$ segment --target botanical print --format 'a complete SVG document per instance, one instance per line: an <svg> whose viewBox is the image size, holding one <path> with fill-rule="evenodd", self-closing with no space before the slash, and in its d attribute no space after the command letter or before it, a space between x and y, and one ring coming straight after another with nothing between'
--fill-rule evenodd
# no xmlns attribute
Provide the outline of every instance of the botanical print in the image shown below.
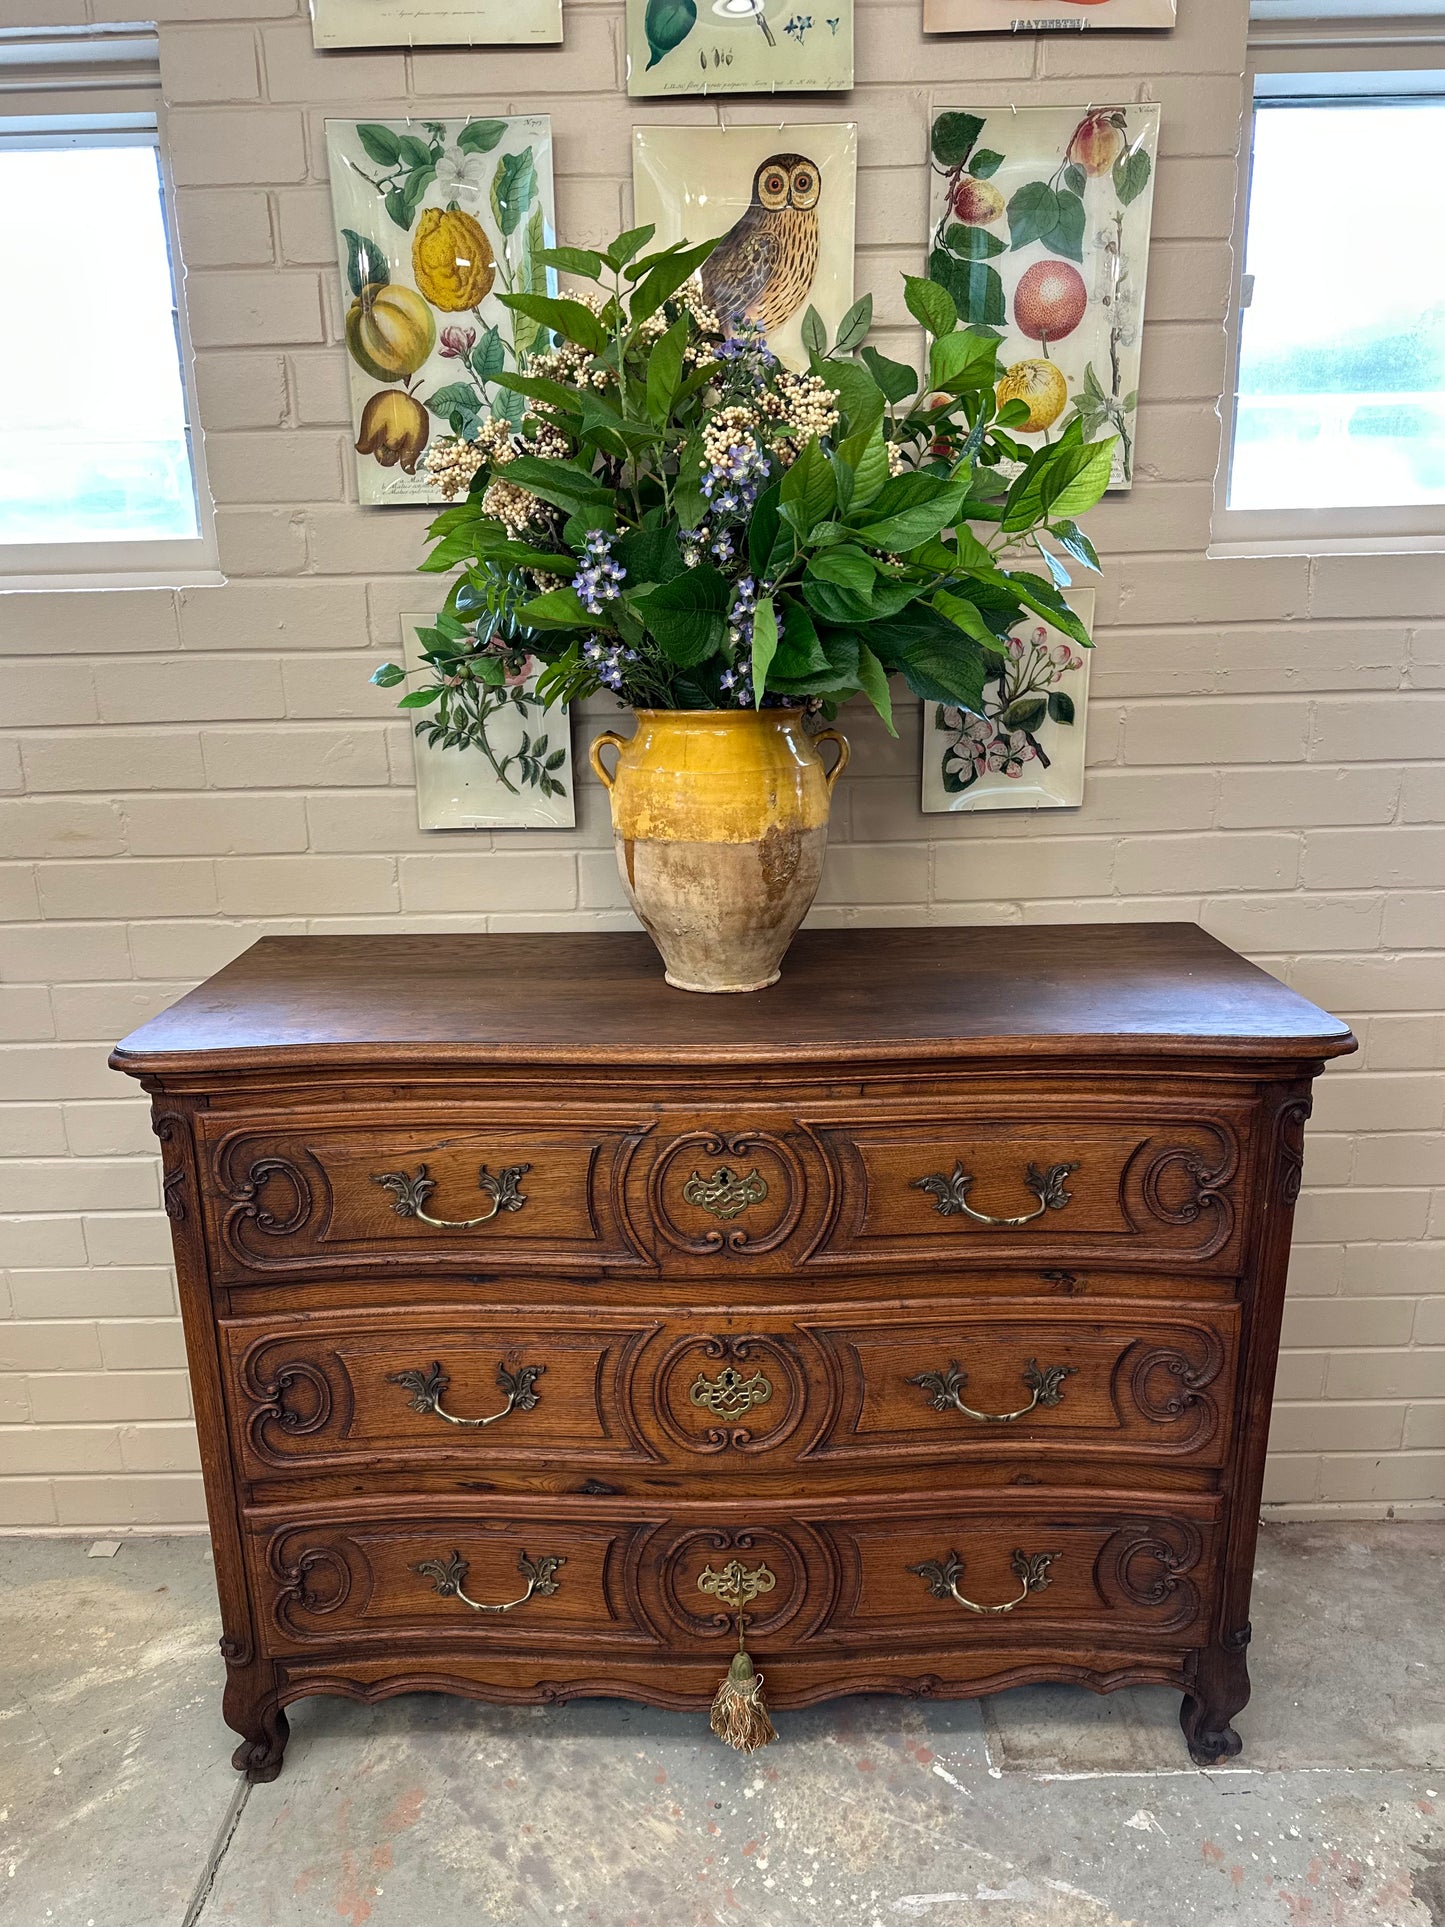
<svg viewBox="0 0 1445 1927"><path fill-rule="evenodd" d="M988 652L984 702L978 713L954 704L923 704L923 809L925 813L1080 806L1083 796L1089 652L1044 620L1031 616L1016 624L1003 650ZM1093 590L1075 590L1069 602L1086 627L1092 625L1095 595Z"/></svg>
<svg viewBox="0 0 1445 1927"><path fill-rule="evenodd" d="M498 654L500 680L493 684L471 677L444 719L428 704L414 724L414 752L419 826L425 830L575 827L570 712L566 707L545 712L533 693L539 665L528 655ZM434 672L438 656L444 663L458 641L447 632L458 629L466 663L475 664L474 635L461 623L431 615L405 615L401 621L406 670Z"/></svg>
<svg viewBox="0 0 1445 1927"><path fill-rule="evenodd" d="M764 331L769 348L790 368L809 364L801 330L809 307L816 309L832 340L852 302L857 130L851 125L774 125L767 126L638 128L634 137L635 221L656 226L656 246L724 237L699 271L704 297L725 324L749 323Z"/></svg>
<svg viewBox="0 0 1445 1927"><path fill-rule="evenodd" d="M628 90L632 96L691 95L732 92L835 91L853 86L853 0L816 0L816 11L793 0L627 0Z"/></svg>
<svg viewBox="0 0 1445 1927"><path fill-rule="evenodd" d="M1160 109L1155 105L1121 107L1035 108L977 113L954 108L938 112L932 132L932 277L950 289L965 320L999 331L1006 372L998 390L1000 402L1021 401L1030 412L1014 431L1026 445L1039 446L1078 418L1087 441L1117 437L1111 487L1131 487L1146 273Z"/></svg>
<svg viewBox="0 0 1445 1927"><path fill-rule="evenodd" d="M555 276L537 258L554 240L550 120L534 118L325 123L346 310L345 327L361 502L369 506L432 502L424 460L430 443L453 434L468 438L491 416L519 424L525 404L521 396L494 386L496 375L523 370L543 331L539 323L505 308L497 297L505 293L545 293L555 288Z"/></svg>
<svg viewBox="0 0 1445 1927"><path fill-rule="evenodd" d="M1079 31L1098 27L1130 30L1171 28L1175 21L1175 0L924 0L924 31L928 33L1051 30Z"/></svg>
<svg viewBox="0 0 1445 1927"><path fill-rule="evenodd" d="M542 44L560 42L563 38L561 0L311 0L313 43L319 48L387 46L478 45L509 43Z"/></svg>

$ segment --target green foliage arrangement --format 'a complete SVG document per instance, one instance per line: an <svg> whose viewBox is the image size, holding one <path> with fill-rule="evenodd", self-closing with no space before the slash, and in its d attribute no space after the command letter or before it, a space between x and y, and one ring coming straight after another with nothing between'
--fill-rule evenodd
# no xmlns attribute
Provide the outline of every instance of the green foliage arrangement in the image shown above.
<svg viewBox="0 0 1445 1927"><path fill-rule="evenodd" d="M804 320L808 372L783 369L756 330L708 312L693 277L715 243L647 251L654 230L640 227L601 251L558 246L540 258L596 290L583 296L510 293L505 304L549 332L554 346L494 382L526 401L520 426L495 418L433 465L442 489L457 499L433 521L424 572L457 575L434 626L423 631L423 684L400 697L430 741L454 748L481 743L499 691L536 661L542 703L571 702L605 686L634 708L711 709L782 703L833 712L852 695L865 694L892 728L889 680L898 675L921 699L982 710L985 681L998 675L1010 630L1028 610L1086 648L1090 637L1066 600L1071 563L1097 570L1097 555L1078 521L1108 485L1112 442L1086 443L1077 420L1050 445L1030 450L1008 432L1027 415L1026 403L997 404L998 340L988 328L962 325L954 296L936 280L905 276L905 302L928 336L927 382L870 346L871 298L854 304L831 343L812 309ZM387 663L372 681L400 686L407 672Z"/></svg>

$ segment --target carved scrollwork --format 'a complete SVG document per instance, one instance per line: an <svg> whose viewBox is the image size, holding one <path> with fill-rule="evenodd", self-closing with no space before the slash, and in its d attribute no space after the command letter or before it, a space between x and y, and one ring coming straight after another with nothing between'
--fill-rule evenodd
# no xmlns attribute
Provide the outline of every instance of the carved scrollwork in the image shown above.
<svg viewBox="0 0 1445 1927"><path fill-rule="evenodd" d="M765 1573L748 1613L750 1631L771 1637L790 1626L794 1637L804 1637L828 1610L827 1587L816 1587L810 1599L808 1547L812 1549L820 1573L832 1572L825 1554L807 1528L792 1520L786 1528L695 1528L681 1533L665 1546L652 1569L668 1625L659 1629L666 1639L681 1633L689 1640L736 1636L736 1608L707 1612L698 1592L703 1578L714 1576L702 1590L721 1607L729 1573ZM810 1623L799 1628L792 1624L807 1607Z"/></svg>
<svg viewBox="0 0 1445 1927"><path fill-rule="evenodd" d="M1159 1424L1173 1424L1195 1407L1203 1407L1195 1438L1217 1414L1214 1401L1206 1396L1207 1388L1218 1379L1226 1354L1219 1334L1209 1326L1193 1327L1200 1354L1193 1357L1177 1343L1134 1346L1126 1356L1129 1366L1129 1390L1133 1405L1146 1418Z"/></svg>
<svg viewBox="0 0 1445 1927"><path fill-rule="evenodd" d="M1154 1611L1166 1607L1155 1623L1164 1631L1187 1625L1197 1617L1200 1607L1199 1591L1188 1575L1198 1566L1204 1543L1198 1527L1185 1519L1131 1518L1124 1520L1101 1549L1095 1564L1095 1581L1101 1595L1109 1603L1125 1603Z"/></svg>
<svg viewBox="0 0 1445 1927"><path fill-rule="evenodd" d="M1276 1115L1276 1128L1278 1148L1277 1185L1279 1199L1286 1208L1292 1209L1298 1201L1303 1177L1305 1128L1313 1109L1312 1100L1308 1095L1292 1099L1281 1106Z"/></svg>
<svg viewBox="0 0 1445 1927"><path fill-rule="evenodd" d="M1234 1208L1227 1191L1238 1170L1238 1150L1235 1139L1220 1132L1220 1153L1213 1159L1196 1146L1173 1146L1155 1155L1144 1171L1141 1188L1143 1200L1150 1214L1159 1222L1180 1228L1197 1224L1206 1212L1214 1215L1217 1224L1214 1235L1198 1256L1211 1255L1228 1241L1234 1222ZM1165 1191L1184 1179L1184 1191L1172 1204Z"/></svg>
<svg viewBox="0 0 1445 1927"><path fill-rule="evenodd" d="M242 1180L227 1192L234 1202L226 1217L225 1230L229 1243L233 1229L244 1222L267 1236L279 1237L292 1235L307 1222L313 1211L313 1196L307 1179L292 1161L277 1154L253 1160ZM271 1179L278 1176L292 1189L293 1199L290 1209L278 1213L271 1210L262 1199Z"/></svg>
<svg viewBox="0 0 1445 1927"><path fill-rule="evenodd" d="M162 1150L162 1203L166 1216L174 1223L185 1222L187 1215L186 1205L182 1194L186 1183L186 1171L183 1162L168 1162ZM163 1148L184 1141L185 1121L178 1113L168 1112L153 1117L152 1128Z"/></svg>
<svg viewBox="0 0 1445 1927"><path fill-rule="evenodd" d="M328 1616L343 1609L351 1595L353 1579L351 1568L345 1556L333 1547L308 1547L293 1559L284 1558L287 1541L273 1543L270 1566L279 1588L273 1603L273 1616L278 1627L290 1637L306 1637L306 1630L295 1623L292 1612L301 1611L311 1618Z"/></svg>
<svg viewBox="0 0 1445 1927"><path fill-rule="evenodd" d="M218 1642L219 1651L228 1667L245 1667L251 1663L252 1651L249 1639L243 1636L223 1635Z"/></svg>
<svg viewBox="0 0 1445 1927"><path fill-rule="evenodd" d="M248 1426L253 1442L265 1454L260 1433L273 1424L289 1438L305 1437L323 1430L332 1418L332 1399L330 1382L319 1366L307 1361L292 1361L275 1370L267 1380L252 1380L248 1373L242 1378L246 1389L258 1402L249 1419ZM300 1405L288 1403L288 1396L299 1387L306 1387L311 1397Z"/></svg>
<svg viewBox="0 0 1445 1927"><path fill-rule="evenodd" d="M806 1176L799 1156L787 1142L770 1131L756 1130L726 1133L699 1130L683 1133L662 1149L648 1174L648 1195L652 1222L659 1234L676 1249L690 1255L762 1255L784 1244L798 1226L804 1204ZM694 1233L672 1215L678 1198L693 1209L727 1220L765 1204L771 1205L764 1227L755 1233L743 1225ZM692 1162L691 1174L675 1192L667 1180L682 1159ZM770 1182L758 1167L760 1151L776 1168ZM702 1174L706 1161L725 1159L708 1178Z"/></svg>

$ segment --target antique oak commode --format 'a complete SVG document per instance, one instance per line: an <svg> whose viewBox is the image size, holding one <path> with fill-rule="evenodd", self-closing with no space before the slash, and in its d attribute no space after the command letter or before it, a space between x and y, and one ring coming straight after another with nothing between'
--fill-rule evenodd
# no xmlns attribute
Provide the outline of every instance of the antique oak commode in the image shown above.
<svg viewBox="0 0 1445 1927"><path fill-rule="evenodd" d="M1288 1250L1313 1075L1354 1044L1346 1028L1190 925L808 933L769 992L710 1000L667 989L645 936L269 938L119 1046L112 1060L154 1095L219 1583L236 1765L257 1781L279 1772L292 1699L441 1689L509 1703L609 1694L704 1710L736 1641L722 1575L750 1588L748 1637L775 1709L857 1691L970 1696L1029 1680L1176 1685L1191 1754L1206 1763L1239 1750L1230 1722L1246 1701L1251 1569Z"/></svg>

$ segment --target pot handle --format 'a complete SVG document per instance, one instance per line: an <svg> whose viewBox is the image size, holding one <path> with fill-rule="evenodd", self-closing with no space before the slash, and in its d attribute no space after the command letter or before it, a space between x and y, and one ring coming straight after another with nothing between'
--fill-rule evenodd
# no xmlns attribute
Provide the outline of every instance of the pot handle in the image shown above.
<svg viewBox="0 0 1445 1927"><path fill-rule="evenodd" d="M589 753L591 765L606 790L611 791L615 781L615 773L609 773L602 761L601 753L603 749L610 746L620 753L627 740L616 732L606 731L598 735L591 744Z"/></svg>
<svg viewBox="0 0 1445 1927"><path fill-rule="evenodd" d="M825 779L830 797L851 758L851 749L848 740L839 730L826 728L815 733L812 739L815 746L827 740L836 745L838 752L837 760L831 769L825 772Z"/></svg>

